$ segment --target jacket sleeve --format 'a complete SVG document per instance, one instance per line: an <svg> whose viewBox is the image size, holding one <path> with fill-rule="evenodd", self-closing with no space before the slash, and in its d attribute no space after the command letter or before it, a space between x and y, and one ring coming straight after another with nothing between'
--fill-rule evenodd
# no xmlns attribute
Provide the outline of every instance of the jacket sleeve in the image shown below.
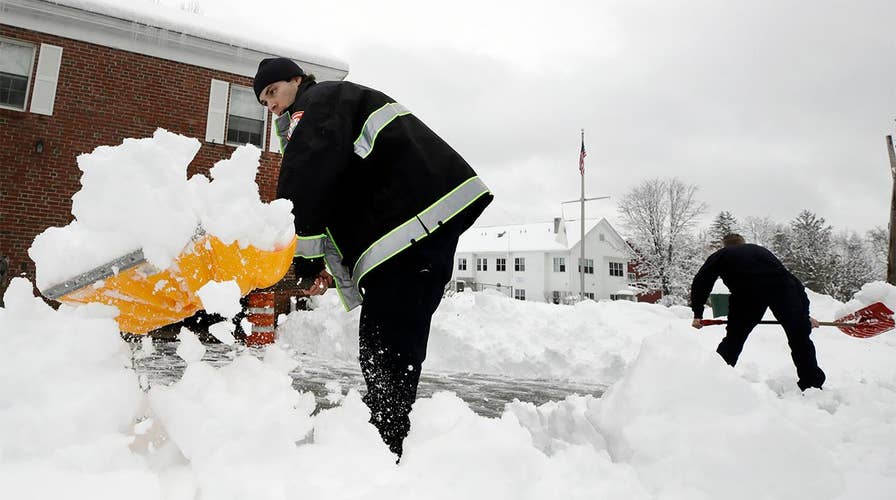
<svg viewBox="0 0 896 500"><path fill-rule="evenodd" d="M694 318L702 318L705 304L713 286L720 274L721 260L724 253L724 248L709 256L706 261L694 277L692 282L690 295L691 301L690 306L694 313Z"/></svg>
<svg viewBox="0 0 896 500"><path fill-rule="evenodd" d="M288 199L292 202L296 233L300 236L325 236L327 221L326 214L332 213L334 204L340 202L337 198L339 181L346 172L351 161L352 145L347 120L336 111L336 100L325 95L304 103L303 115L294 129L284 151L278 182L277 197Z"/></svg>

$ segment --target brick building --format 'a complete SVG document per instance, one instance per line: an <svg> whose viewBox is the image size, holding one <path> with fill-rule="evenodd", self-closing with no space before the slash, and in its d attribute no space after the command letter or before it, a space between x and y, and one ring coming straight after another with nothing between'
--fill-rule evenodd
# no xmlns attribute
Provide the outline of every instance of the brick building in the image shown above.
<svg viewBox="0 0 896 500"><path fill-rule="evenodd" d="M237 145L250 141L265 150L257 179L263 200L268 201L274 196L280 158L278 140L271 141L272 116L255 101L250 81L261 59L275 54L292 58L320 80L344 79L348 65L335 60L248 40L242 40L200 25L198 16L176 11L167 14L151 4L117 7L84 0L0 0L0 256L9 259L9 276L25 275L33 280L34 266L26 253L34 237L48 227L71 223L71 197L80 187L76 157L101 145L114 145L129 137L149 137L157 127L200 139L203 145L188 170L188 175L205 174L216 161L229 157ZM0 295L5 290L6 282L0 284Z"/></svg>

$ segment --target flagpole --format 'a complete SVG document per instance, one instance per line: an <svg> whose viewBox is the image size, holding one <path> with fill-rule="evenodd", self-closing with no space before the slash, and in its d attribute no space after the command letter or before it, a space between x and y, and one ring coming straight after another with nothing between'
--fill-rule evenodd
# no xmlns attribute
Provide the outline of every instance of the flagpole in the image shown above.
<svg viewBox="0 0 896 500"><path fill-rule="evenodd" d="M585 300L585 215L584 164L584 129L581 129L581 138L580 167L581 186L580 209L581 218L580 221L580 301Z"/></svg>

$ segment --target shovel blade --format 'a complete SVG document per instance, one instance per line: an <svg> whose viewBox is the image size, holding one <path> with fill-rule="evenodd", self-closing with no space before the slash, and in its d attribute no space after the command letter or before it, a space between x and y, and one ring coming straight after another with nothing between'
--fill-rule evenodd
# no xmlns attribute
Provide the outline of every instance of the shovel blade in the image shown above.
<svg viewBox="0 0 896 500"><path fill-rule="evenodd" d="M848 335L859 338L870 338L890 330L896 326L896 322L894 322L893 313L888 307L881 302L877 302L834 321L837 323L853 323L850 325L837 327L842 331Z"/></svg>

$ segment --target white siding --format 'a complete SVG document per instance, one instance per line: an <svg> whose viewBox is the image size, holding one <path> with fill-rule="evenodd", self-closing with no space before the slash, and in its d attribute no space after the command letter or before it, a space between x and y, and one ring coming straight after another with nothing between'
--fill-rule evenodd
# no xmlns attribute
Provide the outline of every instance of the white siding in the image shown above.
<svg viewBox="0 0 896 500"><path fill-rule="evenodd" d="M467 271L460 272L455 269L453 278L476 282L477 289L488 288L500 283L503 291L512 297L511 288L525 290L527 301L551 302L553 292L560 292L561 297L578 294L580 289L580 275L578 268L581 247L577 244L565 250L537 251L490 251L481 253L471 252L458 253L455 257L466 257L468 264ZM628 287L627 271L620 277L609 276L609 262L621 262L625 271L629 260L628 246L606 221L601 221L585 236L585 258L593 260L594 274L585 274L585 292L593 294L596 300L609 299L611 295ZM553 272L553 261L554 257L563 257L565 261L565 272ZM487 258L489 268L485 271L476 271L476 258ZM518 273L514 268L514 258L525 258L526 270ZM497 258L505 258L507 267L505 272L497 271L496 262Z"/></svg>

